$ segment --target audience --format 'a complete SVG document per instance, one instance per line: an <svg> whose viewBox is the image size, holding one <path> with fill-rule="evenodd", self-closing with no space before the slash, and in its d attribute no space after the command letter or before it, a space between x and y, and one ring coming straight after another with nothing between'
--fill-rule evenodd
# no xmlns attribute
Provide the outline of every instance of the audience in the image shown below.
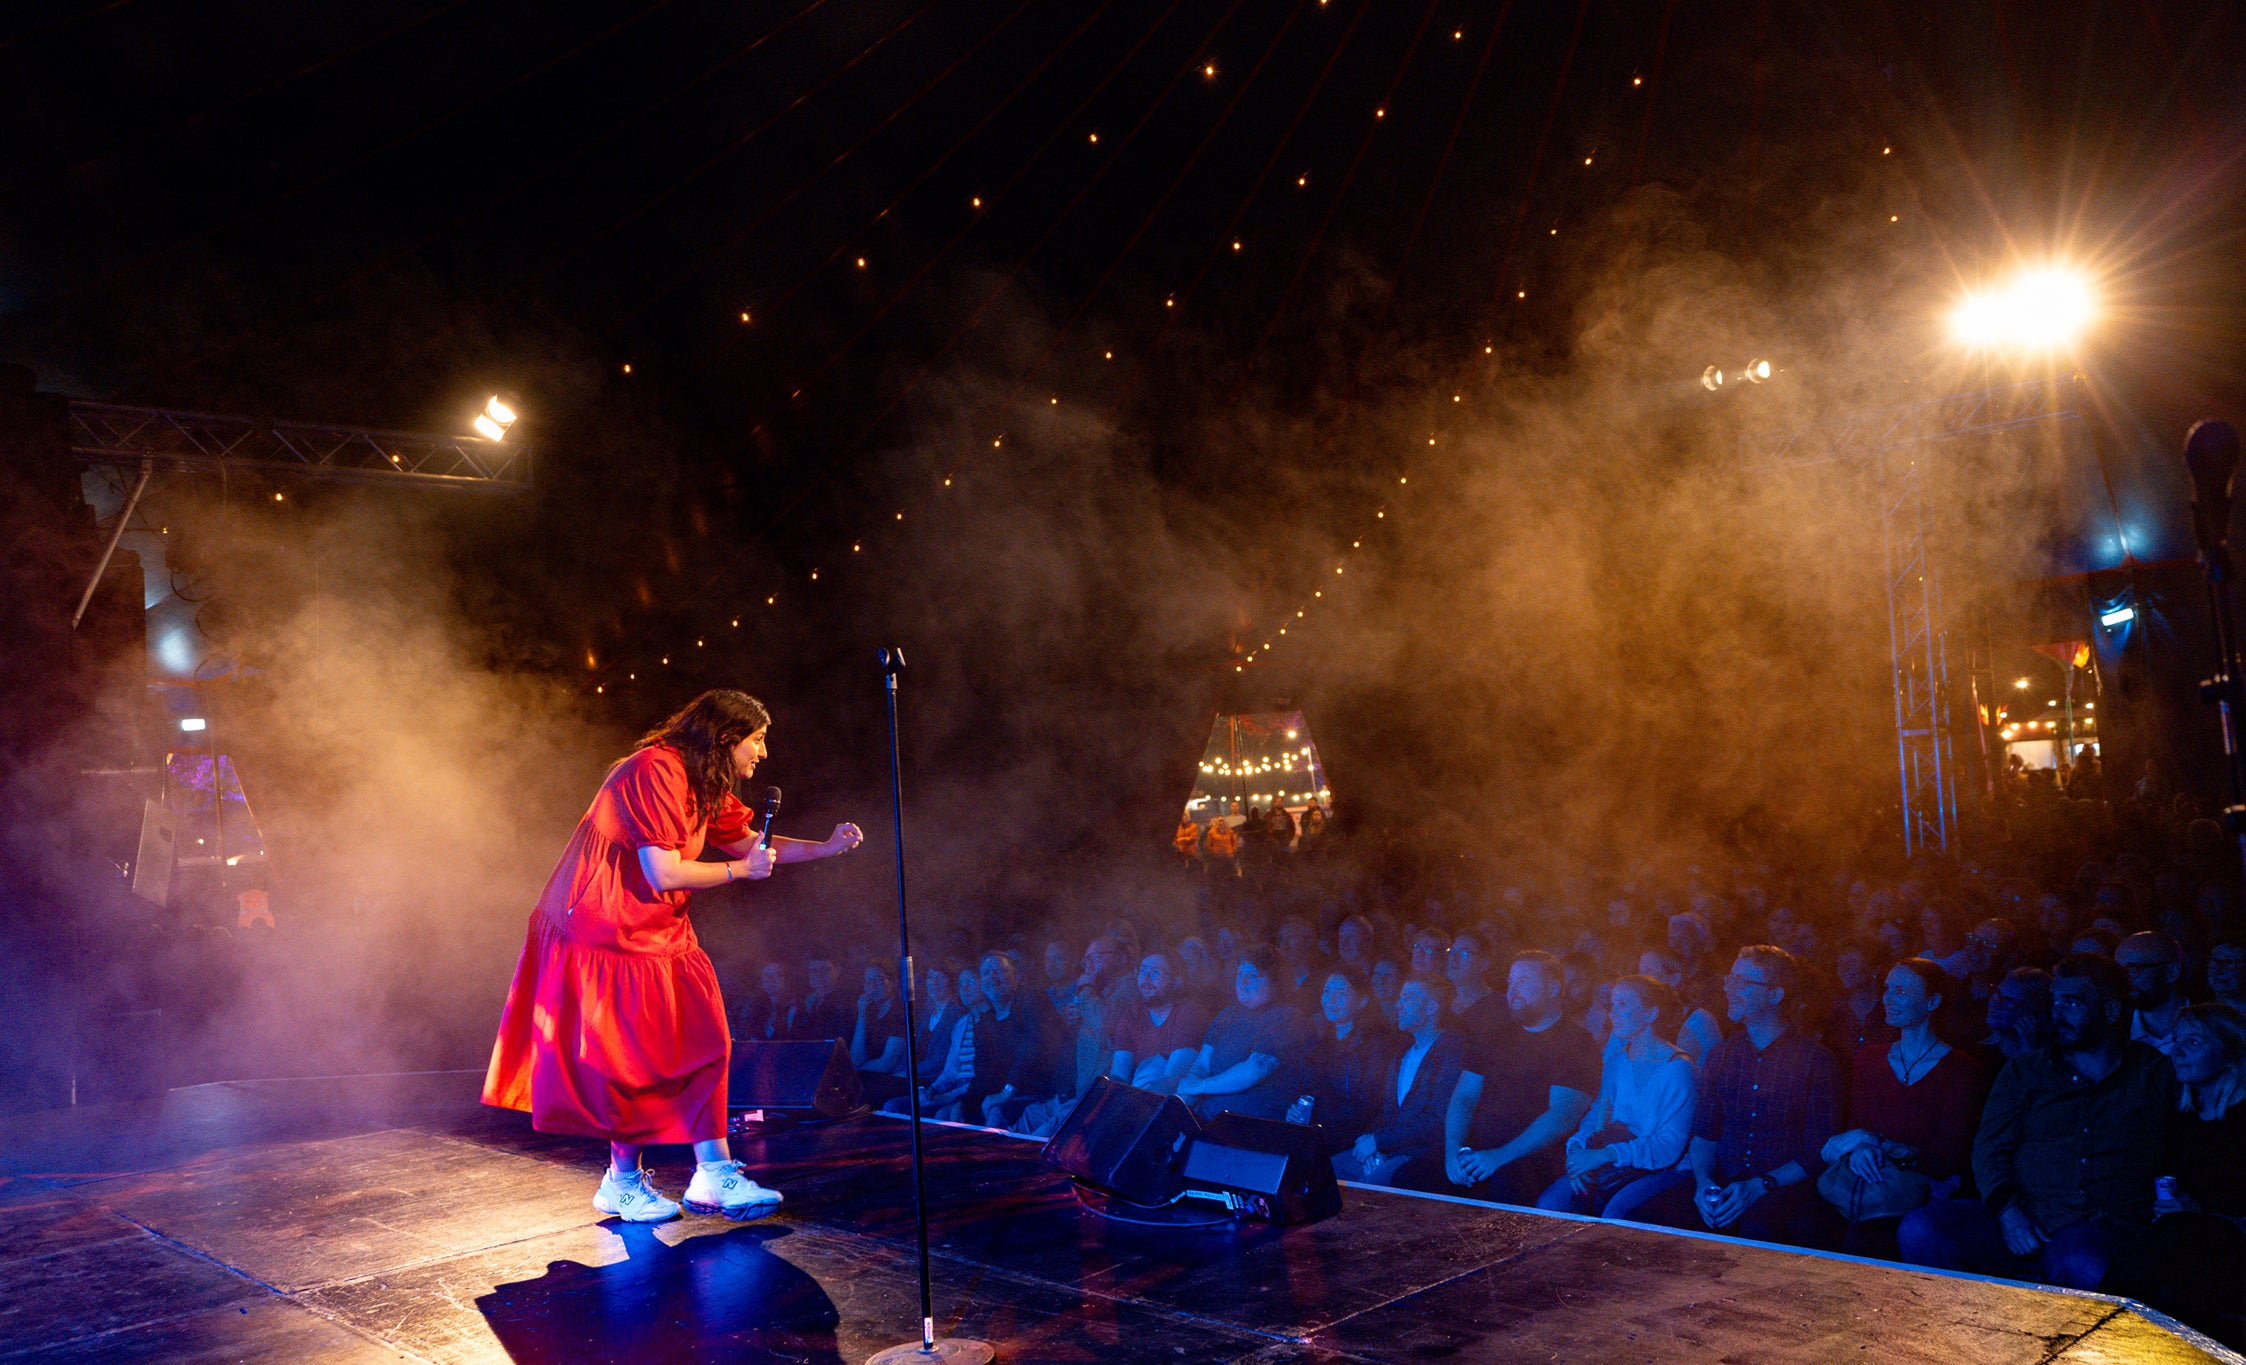
<svg viewBox="0 0 2246 1365"><path fill-rule="evenodd" d="M1639 974L1614 983L1609 999L1611 1041L1606 1049L1598 1094L1565 1146L1566 1176L1549 1186L1537 1202L1542 1208L1621 1218L1682 1180L1676 1169L1690 1137L1695 1095L1695 1070L1693 1060L1658 1033L1665 1016L1674 1016L1679 1008L1673 988L1656 978Z"/></svg>
<svg viewBox="0 0 2246 1365"><path fill-rule="evenodd" d="M791 943L814 958L802 998L777 955L752 960L726 991L735 1038L839 1037L875 1095L896 1087L903 1046L914 1049L931 1114L1044 1133L1099 1075L1181 1095L1203 1115L1229 1110L1312 1122L1349 1178L2020 1275L2137 1294L2221 1335L2239 1336L2239 1225L2235 1023L2246 1000L2246 933L2236 847L2191 793L2154 803L2014 770L1963 834L1965 857L1897 859L1868 839L1859 854L1746 842L1729 854L1641 854L1583 867L1461 848L1444 826L1303 822L1294 840L1266 815L1241 866L1212 829L1201 857L1170 859L1124 903L1056 910L1058 891L1007 882L973 923L930 929L950 969L933 973L914 1040L902 1039L895 992L868 980L857 1019L833 983L871 960L855 933ZM1424 1132L1431 1086L1440 1132Z"/></svg>

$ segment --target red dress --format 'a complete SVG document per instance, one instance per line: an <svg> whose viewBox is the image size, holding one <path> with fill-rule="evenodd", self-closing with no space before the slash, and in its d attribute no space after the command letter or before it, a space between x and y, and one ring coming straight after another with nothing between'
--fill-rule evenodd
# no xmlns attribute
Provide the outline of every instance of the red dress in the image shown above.
<svg viewBox="0 0 2246 1365"><path fill-rule="evenodd" d="M686 1143L724 1136L730 1042L717 977L687 918L688 891L656 891L644 876L636 851L645 845L676 850L685 861L695 859L708 843L736 844L752 834L750 811L729 792L713 821L696 824L684 765L674 749L653 745L635 752L611 770L581 821L530 917L527 940L506 1002L483 1093L485 1104L529 1111L538 1130L632 1143Z"/></svg>

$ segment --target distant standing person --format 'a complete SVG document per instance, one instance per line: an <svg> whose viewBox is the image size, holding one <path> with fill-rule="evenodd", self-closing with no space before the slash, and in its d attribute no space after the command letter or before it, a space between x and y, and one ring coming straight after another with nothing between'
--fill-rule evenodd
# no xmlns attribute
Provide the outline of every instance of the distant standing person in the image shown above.
<svg viewBox="0 0 2246 1365"><path fill-rule="evenodd" d="M725 1134L729 1039L717 976L686 915L690 892L771 876L775 865L829 857L858 847L863 834L846 822L820 843L778 838L761 845L750 812L732 790L765 756L769 714L760 702L737 690L705 692L646 736L610 770L539 898L505 1006L483 1093L485 1104L529 1111L537 1130L606 1139L612 1160L592 1200L597 1211L635 1223L678 1216L682 1206L657 1190L640 1166L641 1148L650 1143L692 1143L698 1163L683 1200L695 1212L751 1217L772 1211L782 1197L751 1180L730 1156ZM712 845L729 856L727 861L700 861Z"/></svg>

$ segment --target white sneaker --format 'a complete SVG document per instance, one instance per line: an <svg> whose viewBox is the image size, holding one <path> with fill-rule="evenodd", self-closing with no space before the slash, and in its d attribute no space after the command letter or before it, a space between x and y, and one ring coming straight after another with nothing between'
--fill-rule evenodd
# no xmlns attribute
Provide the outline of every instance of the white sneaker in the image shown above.
<svg viewBox="0 0 2246 1365"><path fill-rule="evenodd" d="M643 1170L636 1170L622 1177L611 1167L605 1174L592 1202L597 1211L632 1222L645 1223L658 1222L679 1216L681 1205L665 1197L650 1181Z"/></svg>
<svg viewBox="0 0 2246 1365"><path fill-rule="evenodd" d="M719 1214L738 1220L760 1217L775 1210L784 1199L780 1193L761 1186L745 1175L740 1161L728 1161L721 1163L699 1163L683 1197L686 1209L698 1214Z"/></svg>

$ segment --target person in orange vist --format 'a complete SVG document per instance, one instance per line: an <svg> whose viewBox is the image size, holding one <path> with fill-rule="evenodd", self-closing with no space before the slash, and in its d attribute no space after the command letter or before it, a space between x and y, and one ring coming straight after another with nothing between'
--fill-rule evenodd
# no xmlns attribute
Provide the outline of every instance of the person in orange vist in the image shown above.
<svg viewBox="0 0 2246 1365"><path fill-rule="evenodd" d="M483 1093L486 1104L528 1111L539 1131L606 1139L612 1159L592 1202L597 1211L637 1223L677 1217L682 1204L663 1196L640 1167L641 1148L650 1143L692 1143L698 1164L682 1199L687 1209L745 1219L773 1211L783 1196L754 1182L730 1156L725 1136L729 1035L716 974L687 916L691 892L770 877L776 865L834 856L858 847L864 836L854 824L839 824L825 842L758 838L752 814L733 792L767 754L768 711L745 692L719 689L704 693L639 741L633 752L612 766L531 913L526 942L503 1011ZM722 861L700 860L712 846L728 856Z"/></svg>

